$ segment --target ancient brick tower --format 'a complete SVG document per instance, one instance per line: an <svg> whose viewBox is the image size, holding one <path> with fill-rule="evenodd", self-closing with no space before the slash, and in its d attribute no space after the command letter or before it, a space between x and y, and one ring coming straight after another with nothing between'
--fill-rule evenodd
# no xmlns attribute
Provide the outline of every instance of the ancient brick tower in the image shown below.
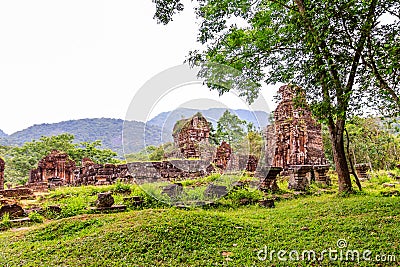
<svg viewBox="0 0 400 267"><path fill-rule="evenodd" d="M0 191L3 190L4 190L4 176L5 164L4 160L0 158Z"/></svg>
<svg viewBox="0 0 400 267"><path fill-rule="evenodd" d="M177 121L174 127L173 131L173 135L175 146L180 148L180 152L182 153L185 158L198 158L201 156L199 146L202 143L209 144L209 134L210 130L208 121L205 119L201 113L196 113L193 117Z"/></svg>
<svg viewBox="0 0 400 267"><path fill-rule="evenodd" d="M76 165L74 161L69 158L68 154L55 150L54 149L51 153L39 161L37 169L31 170L29 179L28 183L49 182L52 180L56 179L60 180L63 184L69 184L73 182L74 176L75 167Z"/></svg>
<svg viewBox="0 0 400 267"><path fill-rule="evenodd" d="M302 92L299 87L292 85L287 85L280 87L279 92L281 96L281 100L274 113L274 123L266 128L266 143L267 148L266 163L270 166L281 167L286 169L291 165L322 165L327 163L324 155L321 128L321 126L312 118L311 113L305 101L301 96ZM296 96L296 102L294 99Z"/></svg>

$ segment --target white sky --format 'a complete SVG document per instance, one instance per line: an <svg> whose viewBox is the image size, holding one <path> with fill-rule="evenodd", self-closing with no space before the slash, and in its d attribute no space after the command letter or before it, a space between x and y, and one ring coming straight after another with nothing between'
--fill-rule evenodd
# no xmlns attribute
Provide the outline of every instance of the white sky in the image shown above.
<svg viewBox="0 0 400 267"><path fill-rule="evenodd" d="M175 17L174 21L166 26L157 24L153 17L155 8L151 0L67 0L12 0L14 1L0 1L0 86L1 90L0 103L0 129L9 134L35 124L60 122L65 120L87 118L124 118L130 103L135 93L143 84L161 71L183 63L189 51L199 46L196 42L197 28L195 16L190 8ZM154 111L160 112L173 109L169 101L162 101ZM272 89L262 91L269 105L273 107ZM192 98L204 97L203 92L196 96L197 87L190 86ZM187 97L182 97L182 103L188 101ZM236 104L232 101L234 109Z"/></svg>

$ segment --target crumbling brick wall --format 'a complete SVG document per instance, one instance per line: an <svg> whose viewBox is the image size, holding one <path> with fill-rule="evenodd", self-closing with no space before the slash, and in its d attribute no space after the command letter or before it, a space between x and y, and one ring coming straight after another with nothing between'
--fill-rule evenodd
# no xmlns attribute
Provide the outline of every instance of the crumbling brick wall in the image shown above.
<svg viewBox="0 0 400 267"><path fill-rule="evenodd" d="M73 182L74 185L101 185L110 184L114 183L117 179L124 180L130 180L132 177L129 172L126 164L119 165L109 164L96 164L88 158L83 158L81 167L76 168Z"/></svg>
<svg viewBox="0 0 400 267"><path fill-rule="evenodd" d="M3 190L4 190L4 177L5 163L3 159L1 157L0 159L0 191Z"/></svg>

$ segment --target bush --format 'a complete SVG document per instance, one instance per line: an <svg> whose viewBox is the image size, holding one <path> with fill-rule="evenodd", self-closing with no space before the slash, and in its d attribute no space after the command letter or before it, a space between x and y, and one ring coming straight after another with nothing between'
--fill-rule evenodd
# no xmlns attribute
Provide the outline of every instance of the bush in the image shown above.
<svg viewBox="0 0 400 267"><path fill-rule="evenodd" d="M380 185L384 184L385 183L393 181L386 171L377 171L372 173L372 179L371 177L370 182L379 184Z"/></svg>
<svg viewBox="0 0 400 267"><path fill-rule="evenodd" d="M123 194L127 194L131 193L131 185L122 183L121 181L117 181L117 183L115 183L114 187L113 192Z"/></svg>
<svg viewBox="0 0 400 267"><path fill-rule="evenodd" d="M226 202L223 204L230 204L234 206L237 206L241 204L241 200L247 199L247 204L252 204L257 202L262 199L263 199L264 195L261 191L255 189L251 190L250 190L246 188L244 189L239 189L230 191L223 199L221 199L222 202Z"/></svg>
<svg viewBox="0 0 400 267"><path fill-rule="evenodd" d="M43 223L44 219L44 217L38 213L36 212L31 212L28 216L33 222L38 223Z"/></svg>
<svg viewBox="0 0 400 267"><path fill-rule="evenodd" d="M5 213L2 218L2 221L0 223L0 230L6 230L11 228L11 224L10 217L8 213Z"/></svg>

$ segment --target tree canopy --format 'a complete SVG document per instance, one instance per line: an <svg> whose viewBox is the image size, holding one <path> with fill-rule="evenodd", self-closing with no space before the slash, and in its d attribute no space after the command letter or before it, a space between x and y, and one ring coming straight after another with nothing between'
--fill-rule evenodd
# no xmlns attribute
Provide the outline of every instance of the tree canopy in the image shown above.
<svg viewBox="0 0 400 267"><path fill-rule="evenodd" d="M221 73L210 62L229 66L241 72L239 81L250 80L254 83L241 83L238 89L251 102L257 96L262 81L269 84L282 83L292 83L300 86L304 89L314 115L320 121L328 126L334 159L339 178L339 191L351 191L351 182L345 152L343 136L347 117L361 113L367 108L381 112L385 110L392 115L398 114L400 105L398 98L400 87L399 63L400 41L400 2L396 0L349 0L255 0L197 0L196 13L200 20L198 41L204 45L204 50L189 52L189 62L194 65L201 65L204 70L200 74L207 79ZM156 19L161 23L168 23L176 12L182 11L184 7L180 0L153 0L156 4ZM222 94L230 89L208 84Z"/></svg>

